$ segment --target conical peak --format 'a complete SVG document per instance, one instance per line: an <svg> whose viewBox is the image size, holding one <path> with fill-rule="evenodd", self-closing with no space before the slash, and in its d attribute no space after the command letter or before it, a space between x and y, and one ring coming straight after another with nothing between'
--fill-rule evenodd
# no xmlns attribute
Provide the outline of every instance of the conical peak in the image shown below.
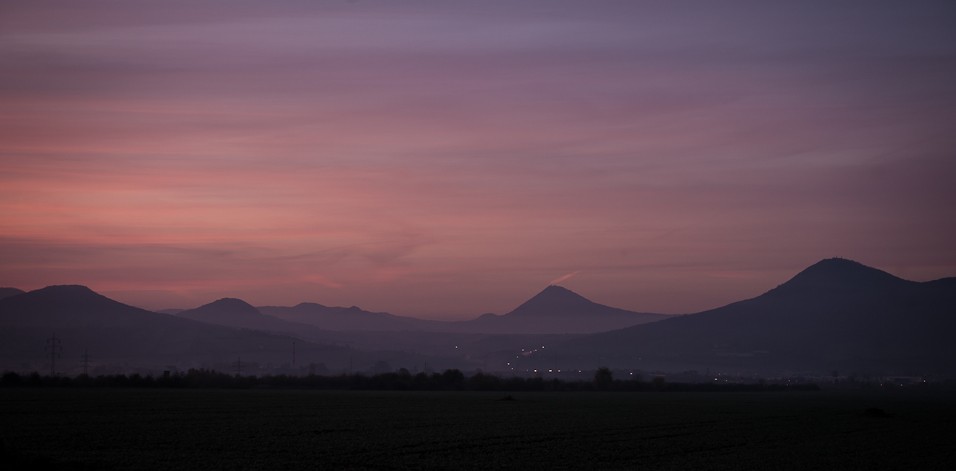
<svg viewBox="0 0 956 471"><path fill-rule="evenodd" d="M852 260L840 258L828 258L820 261L802 271L779 288L792 289L825 288L866 288L883 286L896 283L905 283L906 281L880 270L862 264Z"/></svg>
<svg viewBox="0 0 956 471"><path fill-rule="evenodd" d="M565 296L569 295L577 297L581 296L570 290L559 285L552 284L548 286L537 295L540 296L544 295L551 296Z"/></svg>
<svg viewBox="0 0 956 471"><path fill-rule="evenodd" d="M592 308L597 305L596 304L572 291L556 285L551 285L518 307L509 314L540 315L550 315L571 312L578 312Z"/></svg>
<svg viewBox="0 0 956 471"><path fill-rule="evenodd" d="M82 295L99 295L89 288L83 285L52 285L33 291L33 293L44 294Z"/></svg>
<svg viewBox="0 0 956 471"><path fill-rule="evenodd" d="M576 293L566 288L556 285L550 285L526 302L526 304L531 303L557 303L561 304L570 303L591 303L591 301Z"/></svg>
<svg viewBox="0 0 956 471"><path fill-rule="evenodd" d="M838 257L829 258L823 259L804 270L804 271L815 270L860 270L858 269L876 270L856 261L849 259Z"/></svg>
<svg viewBox="0 0 956 471"><path fill-rule="evenodd" d="M880 270L849 259L839 258L828 258L820 261L806 269L796 276L829 277L856 278L864 277L879 278L892 278L896 279L896 277Z"/></svg>
<svg viewBox="0 0 956 471"><path fill-rule="evenodd" d="M72 303L87 303L94 302L113 301L99 294L87 287L82 285L53 285L26 293L32 298L43 299L50 301Z"/></svg>

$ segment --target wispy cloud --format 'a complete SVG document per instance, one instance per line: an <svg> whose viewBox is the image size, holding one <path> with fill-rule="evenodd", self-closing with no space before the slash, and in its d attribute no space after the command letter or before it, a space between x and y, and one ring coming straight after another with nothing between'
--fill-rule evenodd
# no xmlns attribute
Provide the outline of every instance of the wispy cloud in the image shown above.
<svg viewBox="0 0 956 471"><path fill-rule="evenodd" d="M633 309L681 312L756 293L776 278L833 253L905 269L911 276L929 278L956 268L955 229L952 217L956 107L956 35L952 2L932 1L901 7L894 2L868 2L865 10L850 2L695 2L691 9L664 2L332 2L200 2L7 2L0 11L0 284L30 287L69 279L135 295L163 290L187 300L224 295L257 296L269 303L309 300L444 315L507 310L544 280L573 267L588 273L573 280L592 297ZM663 284L686 283L679 294Z"/></svg>
<svg viewBox="0 0 956 471"><path fill-rule="evenodd" d="M558 285L564 282L569 280L581 272L579 271L573 271L575 272L568 273L557 278L548 283L551 285Z"/></svg>

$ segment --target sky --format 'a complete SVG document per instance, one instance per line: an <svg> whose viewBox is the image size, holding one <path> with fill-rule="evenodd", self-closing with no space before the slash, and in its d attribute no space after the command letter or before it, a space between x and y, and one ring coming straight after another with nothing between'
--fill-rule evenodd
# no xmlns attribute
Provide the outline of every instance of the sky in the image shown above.
<svg viewBox="0 0 956 471"><path fill-rule="evenodd" d="M83 284L122 302L152 309L194 307L222 297L238 297L256 305L291 305L308 301L438 319L465 319L486 312L505 313L553 282L598 302L641 312L691 313L762 294L822 258L841 256L920 282L956 274L956 6L950 1L310 1L73 1L13 0L0 3L0 285L34 289L53 284Z"/></svg>

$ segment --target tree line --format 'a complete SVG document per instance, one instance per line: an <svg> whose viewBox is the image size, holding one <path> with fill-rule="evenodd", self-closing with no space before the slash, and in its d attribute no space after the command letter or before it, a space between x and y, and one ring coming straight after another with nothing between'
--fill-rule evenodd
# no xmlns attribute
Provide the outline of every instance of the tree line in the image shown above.
<svg viewBox="0 0 956 471"><path fill-rule="evenodd" d="M427 391L752 391L817 390L816 384L744 384L670 383L656 379L649 382L637 380L615 380L608 369L600 368L591 381L577 380L545 379L540 377L504 377L480 372L467 376L457 368L441 372L412 374L406 370L370 375L359 374L291 376L287 375L239 376L208 369L190 369L186 372L166 373L160 376L133 374L119 374L94 376L82 375L74 377L41 375L36 372L26 375L10 372L4 373L0 379L0 387L125 388L157 388L274 389L356 390Z"/></svg>

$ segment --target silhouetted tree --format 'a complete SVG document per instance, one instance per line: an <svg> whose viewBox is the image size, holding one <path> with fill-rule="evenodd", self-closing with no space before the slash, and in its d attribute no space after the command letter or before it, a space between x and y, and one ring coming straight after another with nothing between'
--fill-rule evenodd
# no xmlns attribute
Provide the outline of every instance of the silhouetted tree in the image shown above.
<svg viewBox="0 0 956 471"><path fill-rule="evenodd" d="M613 377L612 373L610 369L606 367L600 367L596 372L594 378L594 384L596 389L601 390L606 390L610 389L613 382Z"/></svg>
<svg viewBox="0 0 956 471"><path fill-rule="evenodd" d="M40 387L75 388L98 387L140 388L225 388L232 389L261 388L351 390L398 390L549 391L615 390L622 391L760 391L815 390L819 388L813 384L768 384L762 381L754 384L665 383L663 375L656 376L649 384L636 381L615 381L610 370L603 367L596 371L593 381L564 381L554 378L547 380L541 377L524 378L518 377L503 378L482 372L466 377L460 370L452 369L430 375L423 372L413 375L406 369L372 376L358 374L330 376L299 376L282 374L273 376L237 376L208 369L191 369L184 373L171 373L156 377L134 373L128 376L124 374L103 375L92 377L83 375L73 378L61 375L53 376L40 376L36 371L25 377L13 372L6 372L0 375L0 387Z"/></svg>
<svg viewBox="0 0 956 471"><path fill-rule="evenodd" d="M459 369L449 369L441 374L440 380L443 387L453 389L460 389L464 381L464 375Z"/></svg>
<svg viewBox="0 0 956 471"><path fill-rule="evenodd" d="M21 376L14 372L7 372L3 374L2 379L0 379L0 385L7 386L19 386L21 383Z"/></svg>

